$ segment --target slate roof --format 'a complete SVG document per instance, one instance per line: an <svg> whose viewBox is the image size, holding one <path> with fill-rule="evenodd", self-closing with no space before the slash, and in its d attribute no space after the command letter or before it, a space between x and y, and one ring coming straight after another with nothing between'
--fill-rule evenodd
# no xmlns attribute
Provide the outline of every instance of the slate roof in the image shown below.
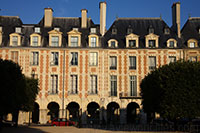
<svg viewBox="0 0 200 133"><path fill-rule="evenodd" d="M100 35L99 25L94 24L92 20L89 17L88 20L88 27L86 28L81 28L81 18L69 18L65 17L61 18L54 17L53 20L52 27L48 28L44 27L44 18L37 24L23 24L19 17L9 17L1 16L0 19L0 26L4 27L3 28L3 46L9 46L9 36L10 34L15 32L15 28L17 27L21 27L22 28L22 32L21 34L22 38L22 42L21 46L28 47L26 46L30 46L30 36L33 32L34 34L34 27L40 27L42 39L42 47L48 47L49 41L49 37L48 32L52 30L56 27L56 28L60 28L60 30L63 34L62 35L62 47L67 47L68 45L68 37L67 32L71 31L74 28L78 28L79 32L81 32L81 47L88 47L88 36L90 33L90 28L96 28L97 34L98 35Z"/></svg>
<svg viewBox="0 0 200 133"><path fill-rule="evenodd" d="M196 39L199 43L198 45L200 46L200 36L199 32L200 26L200 18L189 18L183 27L181 31L182 38L182 42L186 48L187 44L187 41L190 39Z"/></svg>
<svg viewBox="0 0 200 133"><path fill-rule="evenodd" d="M178 47L180 47L179 39L178 38L175 32L160 18L117 18L114 22L110 28L106 33L104 37L104 48L108 47L108 40L112 39L116 39L118 42L118 47L121 48L125 48L126 46L126 40L127 30L130 26L133 30L133 33L139 36L139 48L145 48L145 36L149 34L148 30L151 26L154 30L154 34L158 35L159 37L159 48L165 48L166 46L166 42L169 38L173 38L177 40L178 40ZM167 28L170 30L170 35L164 34L164 29ZM117 30L117 34L112 34L112 30L114 26Z"/></svg>

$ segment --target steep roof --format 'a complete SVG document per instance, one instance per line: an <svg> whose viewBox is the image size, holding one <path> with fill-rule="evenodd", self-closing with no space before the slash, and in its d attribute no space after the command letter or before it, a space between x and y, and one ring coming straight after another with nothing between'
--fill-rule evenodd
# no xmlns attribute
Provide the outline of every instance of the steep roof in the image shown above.
<svg viewBox="0 0 200 133"><path fill-rule="evenodd" d="M104 47L108 47L108 43L107 43L109 39L116 39L119 43L119 48L125 48L126 44L126 38L125 38L127 34L127 30L130 26L133 30L133 33L139 36L139 46L140 48L144 48L145 46L145 36L149 34L148 30L151 26L154 30L154 34L158 35L159 37L159 47L162 48L166 47L166 42L169 38L173 38L177 40L178 40L177 36L167 24L160 18L117 18L114 22L110 28L106 33L104 39ZM170 34L164 34L164 29L167 28L170 30ZM112 29L114 26L117 30L117 34L112 34Z"/></svg>
<svg viewBox="0 0 200 133"><path fill-rule="evenodd" d="M200 36L199 32L200 26L200 18L189 18L185 24L181 31L182 39L183 44L186 45L188 40L191 39L197 39L195 40L200 41Z"/></svg>

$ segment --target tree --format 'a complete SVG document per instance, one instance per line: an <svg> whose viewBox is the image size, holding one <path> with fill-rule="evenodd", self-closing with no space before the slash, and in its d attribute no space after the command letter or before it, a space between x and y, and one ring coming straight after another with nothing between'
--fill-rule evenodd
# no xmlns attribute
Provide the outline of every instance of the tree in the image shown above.
<svg viewBox="0 0 200 133"><path fill-rule="evenodd" d="M199 107L200 101L200 63L198 62L183 61L179 61L177 62L168 64L163 66L148 74L142 81L140 85L141 89L142 102L143 106L145 112L151 113L155 113L155 112L159 113L162 117L174 120L178 118L193 118L199 116L200 116L200 105Z"/></svg>
<svg viewBox="0 0 200 133"><path fill-rule="evenodd" d="M0 98L0 117L9 113L12 113L13 115L13 121L15 121L17 125L19 109L20 110L22 110L26 111L31 110L35 100L36 96L38 92L38 81L34 79L26 78L22 73L21 67L17 64L13 62L8 60L4 60L0 59L0 91L1 89Z"/></svg>

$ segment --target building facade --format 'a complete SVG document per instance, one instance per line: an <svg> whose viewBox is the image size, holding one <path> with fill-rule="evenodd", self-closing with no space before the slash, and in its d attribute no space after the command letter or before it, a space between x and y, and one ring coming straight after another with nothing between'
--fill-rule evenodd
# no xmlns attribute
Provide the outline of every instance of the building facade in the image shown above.
<svg viewBox="0 0 200 133"><path fill-rule="evenodd" d="M200 20L200 18L189 18L181 31L180 26L180 3L174 3L172 7L172 18L173 24L171 28L160 18L117 18L109 29L106 32L106 2L100 2L100 24L94 24L91 18L87 18L87 9L81 9L81 18L61 18L53 16L53 10L50 8L44 8L44 16L38 24L23 24L19 17L4 16L0 16L0 58L14 61L20 65L24 74L29 77L38 78L40 90L36 100L34 110L31 114L24 112L20 112L19 121L20 124L26 123L30 120L34 123L39 123L44 124L56 117L67 118L73 120L81 120L83 124L92 123L124 124L129 123L135 123L142 119L142 103L140 93L140 83L147 74L154 69L174 61L184 59L194 61L199 61Z"/></svg>

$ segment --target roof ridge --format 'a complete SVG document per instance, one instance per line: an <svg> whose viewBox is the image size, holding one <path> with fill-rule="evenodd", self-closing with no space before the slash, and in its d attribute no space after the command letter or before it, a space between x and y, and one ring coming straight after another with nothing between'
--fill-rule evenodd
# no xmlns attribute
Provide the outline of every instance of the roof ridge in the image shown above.
<svg viewBox="0 0 200 133"><path fill-rule="evenodd" d="M190 17L189 20L196 19L200 19L200 17Z"/></svg>
<svg viewBox="0 0 200 133"><path fill-rule="evenodd" d="M19 16L0 16L0 17L9 18L19 18Z"/></svg>

